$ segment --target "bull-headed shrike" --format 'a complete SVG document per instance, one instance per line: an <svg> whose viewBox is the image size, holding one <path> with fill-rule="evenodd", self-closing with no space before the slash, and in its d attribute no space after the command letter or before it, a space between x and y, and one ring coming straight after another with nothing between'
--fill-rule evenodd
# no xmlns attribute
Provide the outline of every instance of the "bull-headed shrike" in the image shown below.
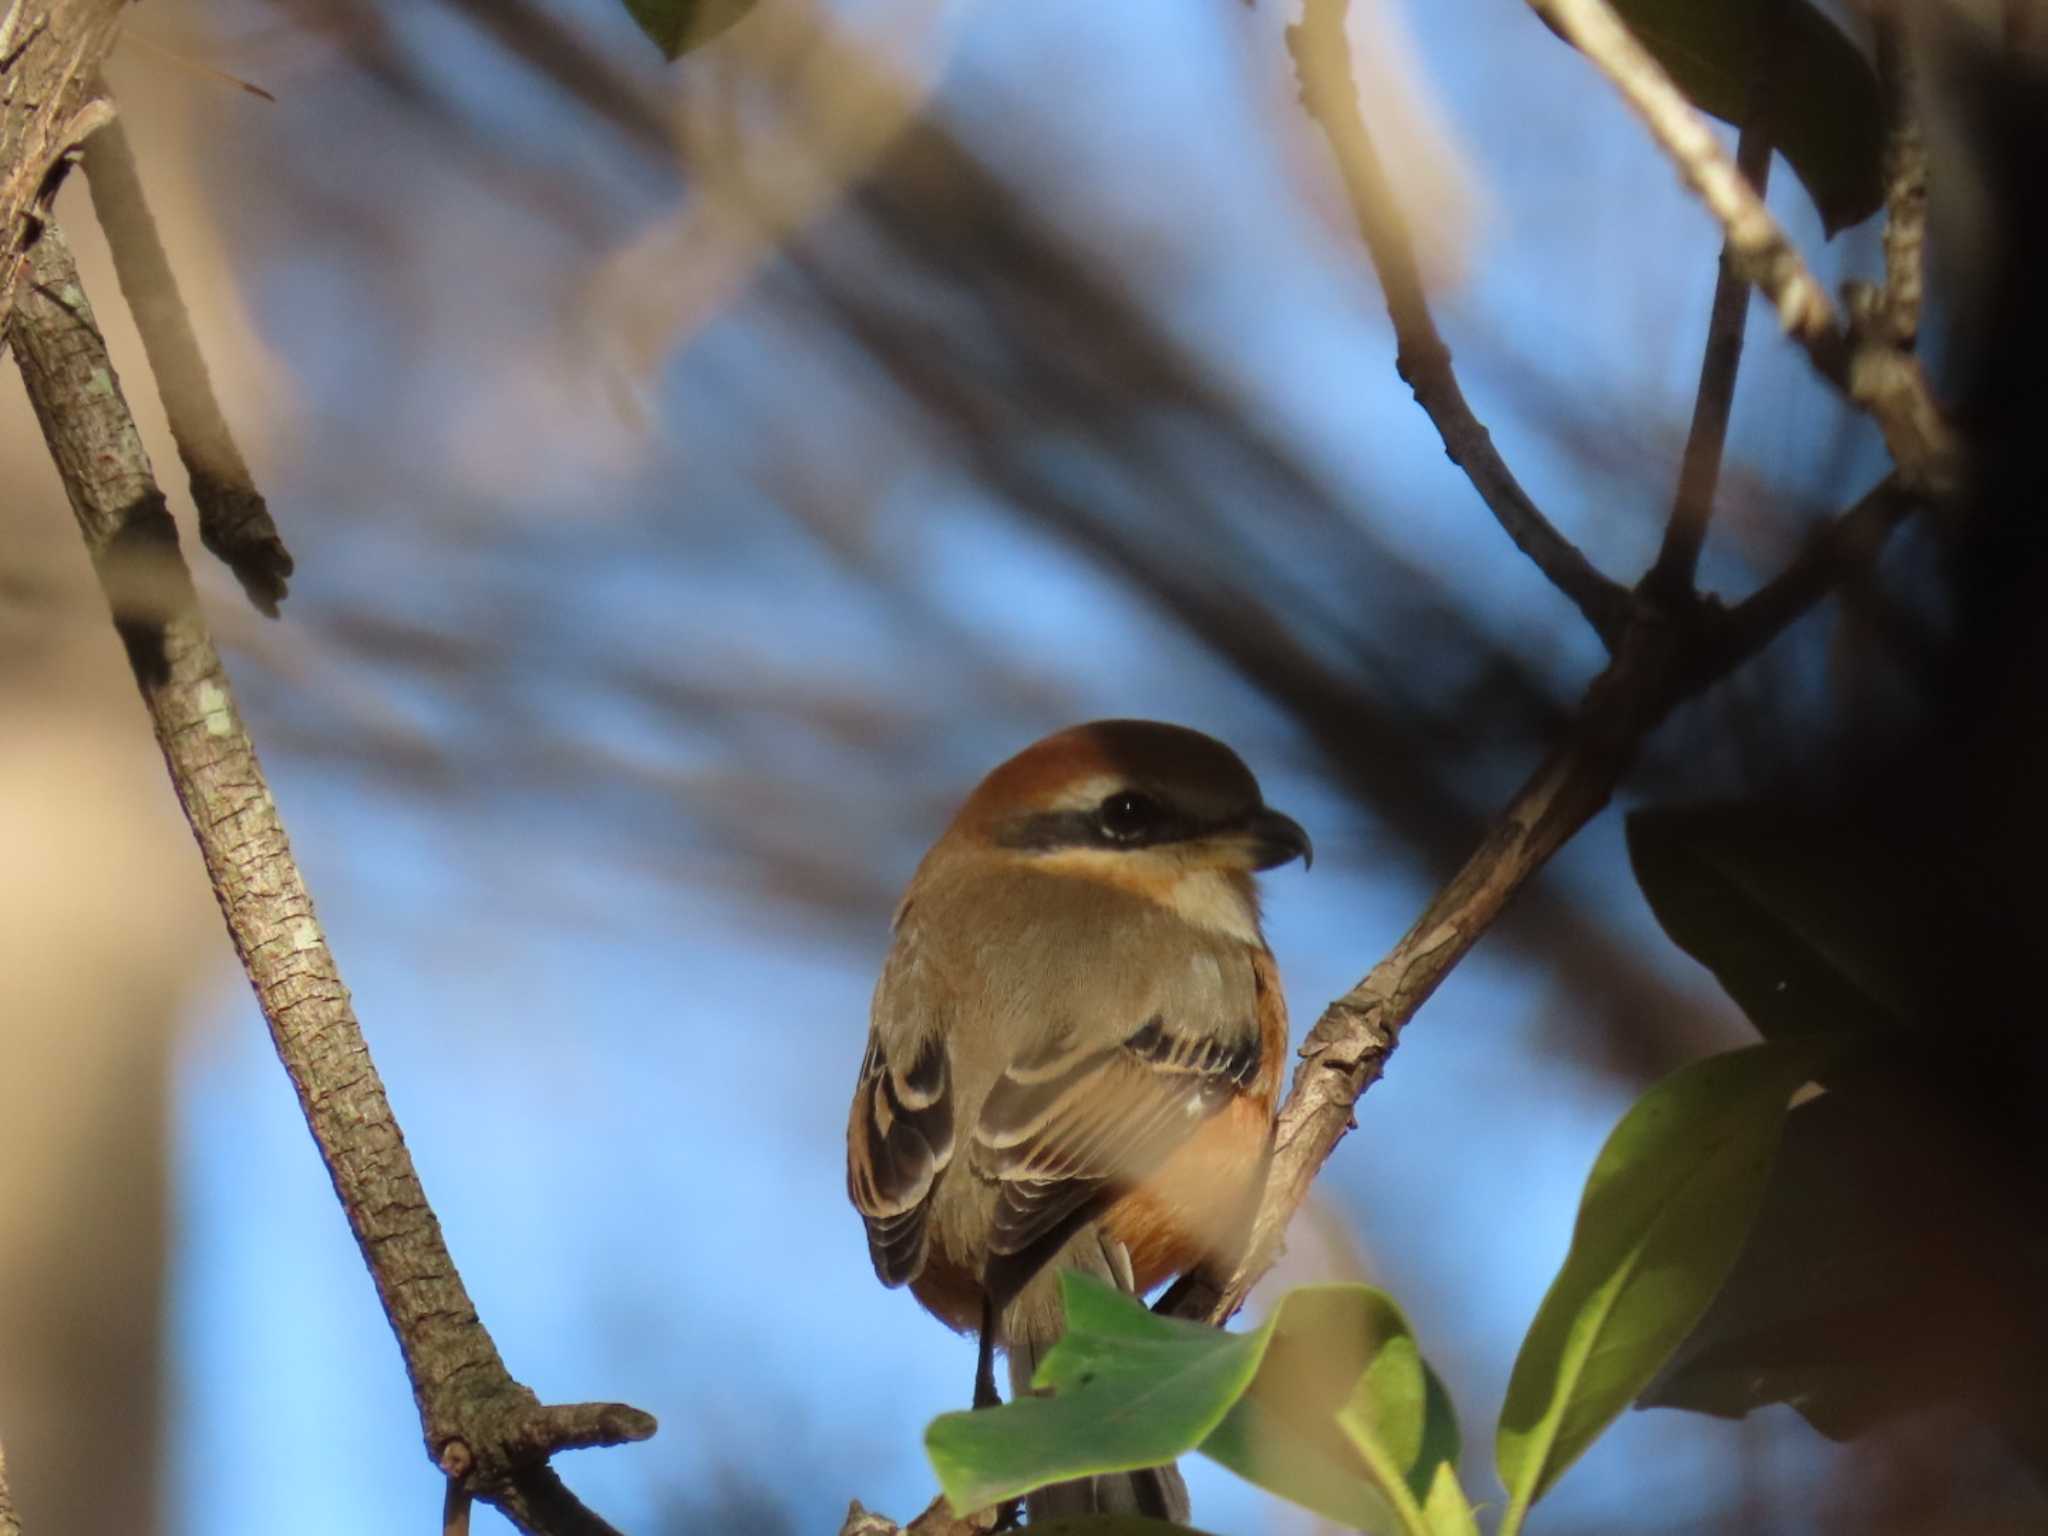
<svg viewBox="0 0 2048 1536"><path fill-rule="evenodd" d="M957 1330L980 1330L975 1403L995 1402L992 1351L1008 1352L1013 1391L1023 1391L1062 1329L1057 1273L1082 1269L1138 1295L1209 1260L1230 1258L1263 1178L1288 1036L1284 998L1261 929L1254 874L1312 853L1302 827L1264 805L1256 779L1230 748L1193 730L1154 722L1110 720L1075 727L1042 740L988 774L921 862L893 920L894 941L878 985L848 1132L848 1192L865 1222L875 1271ZM1186 1492L1172 1466L1066 1484L1031 1497L1032 1518L1100 1509L1185 1518Z"/></svg>

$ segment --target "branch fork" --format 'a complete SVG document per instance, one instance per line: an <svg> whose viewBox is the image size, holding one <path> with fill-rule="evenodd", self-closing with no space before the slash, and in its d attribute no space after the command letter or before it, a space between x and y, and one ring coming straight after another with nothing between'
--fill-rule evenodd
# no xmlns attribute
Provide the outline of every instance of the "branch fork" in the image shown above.
<svg viewBox="0 0 2048 1536"><path fill-rule="evenodd" d="M1228 1276L1192 1275L1160 1303L1177 1315L1224 1323L1280 1255L1285 1229L1324 1162L1354 1123L1355 1103L1379 1077L1406 1024L1528 880L1609 801L1646 739L1679 705L1726 676L1822 599L1847 571L1874 558L1888 534L1934 490L1953 484L1954 446L1916 364L1891 335L1853 346L1825 293L1765 208L1760 193L1769 157L1768 99L1759 84L1736 161L1727 156L1699 116L1602 0L1529 0L1617 84L1724 227L1721 274L1686 461L1658 560L1632 589L1602 574L1527 500L1464 403L1430 315L1404 229L1365 127L1349 72L1344 0L1305 0L1304 19L1287 34L1306 106L1330 139L1400 340L1400 370L1475 488L1520 548L1577 606L1610 651L1609 664L1589 684L1572 730L1494 820L1478 847L1383 960L1316 1020L1278 1116L1268 1180L1240 1260ZM1746 284L1753 282L1772 300L1786 329L1884 428L1900 468L1829 525L1804 554L1752 596L1731 608L1695 588L1696 561L1709 523L1739 356Z"/></svg>

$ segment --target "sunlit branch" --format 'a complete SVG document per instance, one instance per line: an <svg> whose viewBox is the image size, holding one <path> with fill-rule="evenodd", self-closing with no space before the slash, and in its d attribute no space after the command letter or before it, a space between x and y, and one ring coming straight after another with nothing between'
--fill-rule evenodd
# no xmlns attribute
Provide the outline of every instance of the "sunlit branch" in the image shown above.
<svg viewBox="0 0 2048 1536"><path fill-rule="evenodd" d="M8 328L27 391L75 514L232 939L405 1358L428 1451L444 1471L536 1536L596 1536L612 1530L567 1493L546 1463L555 1450L646 1438L655 1429L651 1416L620 1403L547 1407L509 1374L462 1283L419 1181L307 891L178 546L177 534L61 231L51 223L37 242Z"/></svg>
<svg viewBox="0 0 2048 1536"><path fill-rule="evenodd" d="M1895 462L1914 487L1940 496L1957 488L1960 450L1915 358L1877 337L1851 333L1802 257L1696 109L1603 0L1528 0L1529 4L1571 42L1611 81L1721 227L1742 271L1774 305L1784 331L1805 349L1817 370L1879 424Z"/></svg>
<svg viewBox="0 0 2048 1536"><path fill-rule="evenodd" d="M1379 278L1397 337L1397 370L1436 427L1451 460L1463 470L1504 530L1558 590L1573 602L1611 650L1618 638L1630 603L1625 588L1603 575L1549 520L1520 486L1462 395L1448 349L1434 323L1409 237L1361 112L1346 33L1348 0L1306 0L1302 22L1288 29L1288 42L1305 106L1331 144L1355 218Z"/></svg>
<svg viewBox="0 0 2048 1536"><path fill-rule="evenodd" d="M65 165L92 133L113 121L113 111L99 87L99 72L119 33L124 0L0 0L0 181L0 318L10 314L24 270L23 257L39 234Z"/></svg>

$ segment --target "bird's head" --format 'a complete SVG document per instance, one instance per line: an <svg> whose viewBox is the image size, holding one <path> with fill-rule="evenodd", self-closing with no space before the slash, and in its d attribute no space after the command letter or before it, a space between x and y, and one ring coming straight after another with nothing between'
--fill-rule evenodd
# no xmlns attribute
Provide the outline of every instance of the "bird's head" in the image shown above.
<svg viewBox="0 0 2048 1536"><path fill-rule="evenodd" d="M1297 821L1264 805L1257 781L1241 759L1223 743L1192 729L1145 720L1104 720L1076 726L1041 740L990 772L969 798L935 852L950 848L1020 861L1045 871L1098 879L1145 893L1209 927L1256 927L1250 875L1313 854L1308 837Z"/></svg>

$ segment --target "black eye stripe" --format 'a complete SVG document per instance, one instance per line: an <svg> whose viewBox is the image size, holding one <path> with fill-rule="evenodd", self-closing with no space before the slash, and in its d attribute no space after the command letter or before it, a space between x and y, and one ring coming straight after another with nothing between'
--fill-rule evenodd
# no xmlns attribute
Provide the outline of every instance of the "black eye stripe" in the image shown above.
<svg viewBox="0 0 2048 1536"><path fill-rule="evenodd" d="M1208 826L1152 802L1158 817L1141 830L1121 836L1113 835L1104 825L1102 808L1037 812L1019 816L998 826L994 832L995 842L1004 847L1034 852L1081 848L1128 849L1192 839L1207 832L1221 830L1230 823Z"/></svg>

